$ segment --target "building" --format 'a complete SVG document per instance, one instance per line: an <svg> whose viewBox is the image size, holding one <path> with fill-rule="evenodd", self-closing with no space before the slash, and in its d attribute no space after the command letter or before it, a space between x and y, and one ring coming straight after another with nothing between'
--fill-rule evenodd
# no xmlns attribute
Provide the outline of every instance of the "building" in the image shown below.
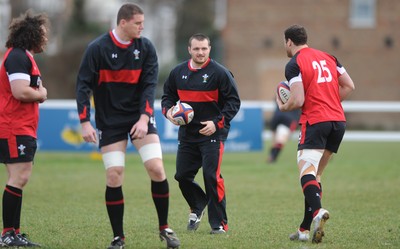
<svg viewBox="0 0 400 249"><path fill-rule="evenodd" d="M273 100L276 84L284 79L284 67L288 59L284 50L284 30L292 24L300 24L306 26L309 36L309 45L326 51L338 57L340 61L346 68L352 77L356 85L356 90L349 100L400 101L400 70L398 70L400 49L400 1L394 0L316 0L250 0L246 1L234 0L228 0L227 21L226 27L222 34L224 42L224 63L234 72L242 98L249 100ZM400 114L370 113L352 113L347 115L350 123L360 128L395 129L400 129Z"/></svg>

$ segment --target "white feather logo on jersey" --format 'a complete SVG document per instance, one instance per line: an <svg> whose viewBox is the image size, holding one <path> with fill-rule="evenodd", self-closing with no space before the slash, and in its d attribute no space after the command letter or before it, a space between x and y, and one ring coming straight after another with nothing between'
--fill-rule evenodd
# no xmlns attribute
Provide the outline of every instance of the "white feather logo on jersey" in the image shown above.
<svg viewBox="0 0 400 249"><path fill-rule="evenodd" d="M209 78L208 74L205 74L201 77L203 77L203 83L207 83L207 79Z"/></svg>
<svg viewBox="0 0 400 249"><path fill-rule="evenodd" d="M136 49L133 51L134 57L135 55L135 60L139 60L139 57L140 51Z"/></svg>

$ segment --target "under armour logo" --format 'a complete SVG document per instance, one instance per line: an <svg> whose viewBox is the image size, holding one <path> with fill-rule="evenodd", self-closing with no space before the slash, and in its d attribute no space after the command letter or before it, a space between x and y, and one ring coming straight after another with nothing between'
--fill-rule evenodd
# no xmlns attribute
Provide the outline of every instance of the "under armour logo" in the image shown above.
<svg viewBox="0 0 400 249"><path fill-rule="evenodd" d="M216 143L217 141L215 139L211 139L210 143L211 142L212 143Z"/></svg>
<svg viewBox="0 0 400 249"><path fill-rule="evenodd" d="M115 52L115 55L113 52L112 54L112 58L117 58L118 56Z"/></svg>
<svg viewBox="0 0 400 249"><path fill-rule="evenodd" d="M182 79L187 79L187 75L182 75Z"/></svg>

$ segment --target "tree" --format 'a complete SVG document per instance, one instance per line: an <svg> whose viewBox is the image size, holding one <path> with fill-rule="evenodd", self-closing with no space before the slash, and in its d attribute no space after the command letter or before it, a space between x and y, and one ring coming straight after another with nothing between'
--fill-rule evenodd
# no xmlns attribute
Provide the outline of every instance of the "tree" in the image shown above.
<svg viewBox="0 0 400 249"><path fill-rule="evenodd" d="M176 40L176 54L178 61L184 60L188 58L188 54L187 50L188 40L190 36L196 33L203 33L210 37L212 44L218 44L219 39L219 35L218 31L214 27L214 22L215 14L214 5L216 0L207 0L199 1L187 0L183 0L178 11L177 29ZM211 57L218 57L217 55L218 49L211 49Z"/></svg>

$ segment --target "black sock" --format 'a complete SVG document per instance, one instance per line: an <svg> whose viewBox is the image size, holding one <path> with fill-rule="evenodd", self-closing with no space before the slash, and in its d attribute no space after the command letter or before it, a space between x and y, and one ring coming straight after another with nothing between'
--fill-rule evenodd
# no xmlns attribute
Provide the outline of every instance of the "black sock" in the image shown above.
<svg viewBox="0 0 400 249"><path fill-rule="evenodd" d="M22 206L22 191L21 193L21 197L17 207L16 213L14 221L14 229L16 234L19 234L20 232L20 221Z"/></svg>
<svg viewBox="0 0 400 249"><path fill-rule="evenodd" d="M158 217L160 231L166 228L168 228L168 221L169 199L169 185L167 179L163 180L165 181L159 182L151 181L151 188L152 196L156 209Z"/></svg>
<svg viewBox="0 0 400 249"><path fill-rule="evenodd" d="M300 225L300 229L301 231L306 230L310 230L311 224L312 224L313 216L312 210L310 206L307 202L305 198L304 201L304 215L302 223Z"/></svg>
<svg viewBox="0 0 400 249"><path fill-rule="evenodd" d="M17 223L19 228L20 218L20 213L21 209L20 209L22 201L22 189L21 189L7 185L6 184L3 194L3 201L2 205L3 215L3 229L4 227L3 233L5 230L9 230L13 229L15 224Z"/></svg>
<svg viewBox="0 0 400 249"><path fill-rule="evenodd" d="M301 183L303 191L305 198L306 201L311 208L313 213L320 209L321 207L320 192L320 188L315 176L310 174L306 174L308 175L304 175L301 179Z"/></svg>
<svg viewBox="0 0 400 249"><path fill-rule="evenodd" d="M277 144L273 144L275 145L270 149L270 154L269 161L272 162L276 161L281 150L283 146L282 144L278 143Z"/></svg>
<svg viewBox="0 0 400 249"><path fill-rule="evenodd" d="M300 226L300 230L310 230L311 225L313 220L313 215L312 210L310 206L307 202L305 198L304 201L304 207L305 205L304 214L303 220ZM320 189L319 196L320 194L320 199L322 199L322 185L319 181L318 183L320 187Z"/></svg>
<svg viewBox="0 0 400 249"><path fill-rule="evenodd" d="M122 189L122 186L114 188L107 186L105 195L106 203L107 210L114 236L115 237L119 236L120 237L124 239L125 238L123 230L123 226L124 206L124 201Z"/></svg>

